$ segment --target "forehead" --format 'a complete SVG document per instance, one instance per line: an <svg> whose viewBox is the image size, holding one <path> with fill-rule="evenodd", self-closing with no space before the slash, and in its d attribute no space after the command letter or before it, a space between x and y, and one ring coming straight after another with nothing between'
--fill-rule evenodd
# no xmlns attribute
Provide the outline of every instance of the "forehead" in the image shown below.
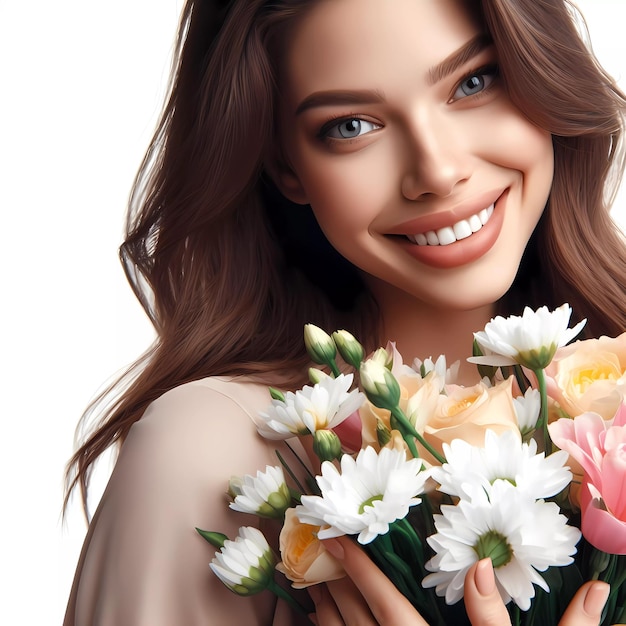
<svg viewBox="0 0 626 626"><path fill-rule="evenodd" d="M399 80L405 80L404 73L411 71L413 78L425 78L429 68L436 64L474 37L480 30L476 20L469 13L462 0L319 0L291 29L286 42L281 81L293 97L302 97L315 90L376 87L372 83L397 76Z"/></svg>

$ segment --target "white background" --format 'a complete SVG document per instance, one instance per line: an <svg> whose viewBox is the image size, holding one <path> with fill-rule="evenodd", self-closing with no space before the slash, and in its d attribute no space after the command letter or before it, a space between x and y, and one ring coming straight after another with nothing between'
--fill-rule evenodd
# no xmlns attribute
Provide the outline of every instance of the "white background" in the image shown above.
<svg viewBox="0 0 626 626"><path fill-rule="evenodd" d="M0 590L0 624L60 624L85 528L75 501L64 527L60 519L63 468L73 449L74 427L84 407L104 382L137 357L151 342L151 329L124 279L117 257L128 190L153 129L161 101L181 0L109 0L103 3L86 0L0 0L0 165L2 332L0 347L0 423L0 496L2 500L0 560L4 574ZM623 29L626 19L626 0L579 0L579 5L587 17L596 54L626 88L626 44ZM622 191L613 214L626 226L626 199Z"/></svg>

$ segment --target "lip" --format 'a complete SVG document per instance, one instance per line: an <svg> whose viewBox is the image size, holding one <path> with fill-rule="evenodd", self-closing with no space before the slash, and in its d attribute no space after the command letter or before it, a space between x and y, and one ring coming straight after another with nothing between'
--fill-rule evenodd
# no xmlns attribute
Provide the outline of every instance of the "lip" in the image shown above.
<svg viewBox="0 0 626 626"><path fill-rule="evenodd" d="M442 228L451 226L459 221L467 219L493 204L503 195L505 189L500 189L486 192L467 203L460 204L456 207L446 210L418 217L393 227L388 233L392 235L414 235L438 230Z"/></svg>
<svg viewBox="0 0 626 626"><path fill-rule="evenodd" d="M473 203L466 213L467 205L463 205L463 213L454 213L453 220L458 221L467 218L489 205L489 197L494 204L494 210L490 220L477 232L466 238L447 245L429 246L420 246L409 241L406 237L393 237L410 255L426 265L439 269L447 269L461 266L473 262L486 254L496 243L503 225L506 200L508 193L508 189L498 196L494 203L493 194L484 197L488 204ZM419 218L407 223L411 228L418 224L418 229L414 233L427 232L422 230L425 224L439 224L430 228L434 230L447 226L454 222L449 222L451 211L446 211L447 221L429 221ZM404 235L413 231L402 230L398 235ZM444 216L443 212L435 215ZM480 203L484 201L481 196Z"/></svg>

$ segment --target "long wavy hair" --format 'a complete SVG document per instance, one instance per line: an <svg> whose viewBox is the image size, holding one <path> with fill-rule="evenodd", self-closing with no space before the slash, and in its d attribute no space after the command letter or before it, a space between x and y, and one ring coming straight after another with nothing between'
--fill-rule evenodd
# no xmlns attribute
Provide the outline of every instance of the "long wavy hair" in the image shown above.
<svg viewBox="0 0 626 626"><path fill-rule="evenodd" d="M323 237L310 211L293 210L264 173L263 166L275 142L276 58L284 30L304 15L315 0L189 0L182 12L166 106L133 187L127 221L127 237L119 251L128 279L157 331L155 344L122 379L93 403L80 422L91 427L67 466L65 506L74 488L79 485L86 513L87 489L94 462L109 446L121 442L152 401L175 386L207 376L244 374L292 387L305 382L307 357L302 346L302 324L312 322L329 329L347 327L372 348L380 342L378 308L353 267L338 255ZM554 307L567 300L579 317L588 317L588 334L617 334L626 328L626 252L623 237L610 219L608 206L623 170L622 138L626 101L610 77L603 71L580 36L567 0L466 0L491 35L498 54L501 74L512 101L534 124L552 133L555 153L555 176L548 204L525 253L515 283L497 306L502 314L519 312L524 305Z"/></svg>

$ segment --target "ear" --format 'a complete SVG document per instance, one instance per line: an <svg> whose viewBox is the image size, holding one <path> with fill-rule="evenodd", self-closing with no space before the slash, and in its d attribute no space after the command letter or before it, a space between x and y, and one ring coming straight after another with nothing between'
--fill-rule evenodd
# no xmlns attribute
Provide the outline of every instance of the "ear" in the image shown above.
<svg viewBox="0 0 626 626"><path fill-rule="evenodd" d="M296 173L285 158L281 151L280 155L277 153L270 156L264 164L265 170L283 196L294 203L304 205L309 204L307 196Z"/></svg>

